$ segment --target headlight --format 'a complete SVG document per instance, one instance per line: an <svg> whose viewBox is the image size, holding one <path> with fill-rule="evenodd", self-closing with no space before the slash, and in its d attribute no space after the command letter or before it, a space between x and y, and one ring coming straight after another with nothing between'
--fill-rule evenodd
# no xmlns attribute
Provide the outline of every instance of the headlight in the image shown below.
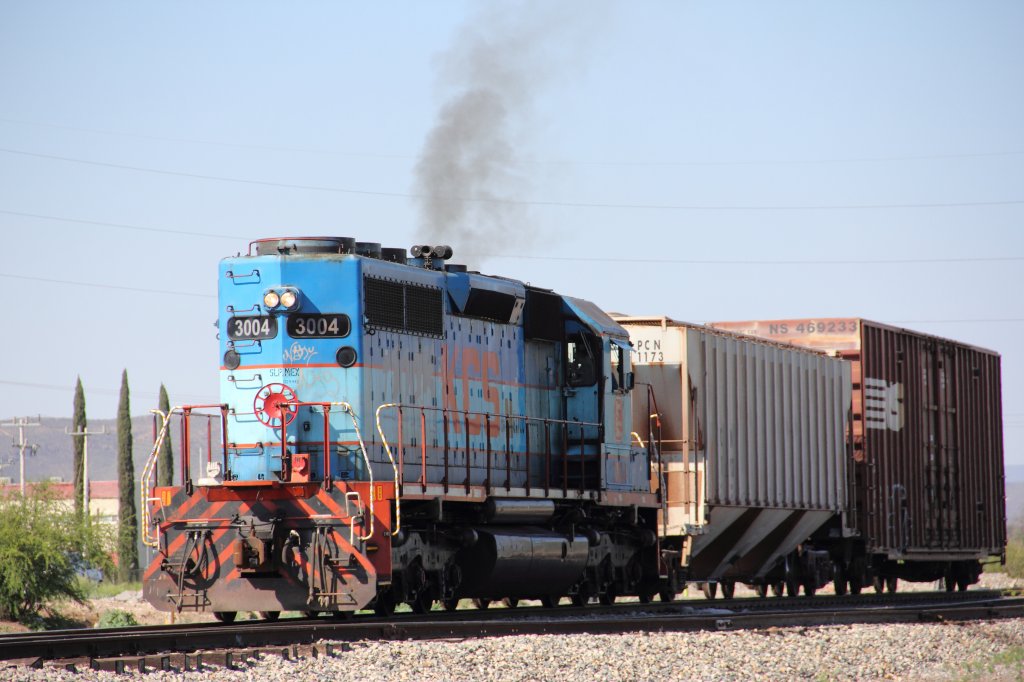
<svg viewBox="0 0 1024 682"><path fill-rule="evenodd" d="M280 304L286 308L291 309L295 307L297 303L297 297L294 291L286 290L280 295Z"/></svg>
<svg viewBox="0 0 1024 682"><path fill-rule="evenodd" d="M277 307L281 303L281 299L277 292L271 290L266 293L263 300L264 304L267 308L273 308Z"/></svg>

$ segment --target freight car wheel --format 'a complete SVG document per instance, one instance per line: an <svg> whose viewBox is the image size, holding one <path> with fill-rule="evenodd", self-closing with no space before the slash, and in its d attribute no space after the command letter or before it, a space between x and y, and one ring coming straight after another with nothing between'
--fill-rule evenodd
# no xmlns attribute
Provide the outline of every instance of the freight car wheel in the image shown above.
<svg viewBox="0 0 1024 682"><path fill-rule="evenodd" d="M784 593L784 583L780 581L771 584L771 590L772 594L776 597L782 597Z"/></svg>
<svg viewBox="0 0 1024 682"><path fill-rule="evenodd" d="M716 583L703 583L701 587L703 593L706 599L712 600L716 597L718 584Z"/></svg>
<svg viewBox="0 0 1024 682"><path fill-rule="evenodd" d="M669 588L665 588L667 589L663 589L658 593L660 601L664 603L670 603L675 600L676 592Z"/></svg>
<svg viewBox="0 0 1024 682"><path fill-rule="evenodd" d="M970 584L966 576L956 578L956 584L958 591L966 591Z"/></svg>
<svg viewBox="0 0 1024 682"><path fill-rule="evenodd" d="M582 591L579 592L571 596L571 602L573 606L580 607L586 607L590 600L590 595Z"/></svg>
<svg viewBox="0 0 1024 682"><path fill-rule="evenodd" d="M944 576L944 587L946 592L953 592L957 586L957 581L952 575L948 574Z"/></svg>
<svg viewBox="0 0 1024 682"><path fill-rule="evenodd" d="M799 581L795 577L791 577L786 579L785 583L786 589L786 593L788 597L795 597L799 595L799 591L801 586Z"/></svg>
<svg viewBox="0 0 1024 682"><path fill-rule="evenodd" d="M753 587L758 597L763 598L767 597L768 591L768 586L764 584L758 584Z"/></svg>
<svg viewBox="0 0 1024 682"><path fill-rule="evenodd" d="M728 581L723 581L721 584L722 591L722 595L724 599L731 599L734 597L735 589L735 582L730 580Z"/></svg>
<svg viewBox="0 0 1024 682"><path fill-rule="evenodd" d="M232 623L236 618L238 612L228 611L219 611L217 612L213 612L213 615L217 621L224 623Z"/></svg>
<svg viewBox="0 0 1024 682"><path fill-rule="evenodd" d="M556 595L549 595L541 598L541 602L543 607L548 609L552 609L557 607L561 601L561 597Z"/></svg>
<svg viewBox="0 0 1024 682"><path fill-rule="evenodd" d="M890 576L886 578L885 585L888 592L892 594L896 594L898 587L898 578L895 576Z"/></svg>
<svg viewBox="0 0 1024 682"><path fill-rule="evenodd" d="M600 604L605 605L611 605L615 603L617 597L617 593L613 587L609 587L604 594L599 595L599 600Z"/></svg>
<svg viewBox="0 0 1024 682"><path fill-rule="evenodd" d="M834 591L837 596L844 596L847 592L847 584L846 571L844 567L841 563L836 563L834 566L834 574L833 583Z"/></svg>
<svg viewBox="0 0 1024 682"><path fill-rule="evenodd" d="M804 594L809 597L813 597L816 593L817 585L813 581L809 580L803 584Z"/></svg>
<svg viewBox="0 0 1024 682"><path fill-rule="evenodd" d="M441 602L444 610L449 611L453 611L457 610L460 599L455 598L446 599Z"/></svg>
<svg viewBox="0 0 1024 682"><path fill-rule="evenodd" d="M863 585L862 585L860 575L854 575L849 578L849 590L850 594L854 595L858 595L861 593Z"/></svg>
<svg viewBox="0 0 1024 682"><path fill-rule="evenodd" d="M883 594L885 587L885 583L884 579L876 575L873 580L873 588L877 594Z"/></svg>
<svg viewBox="0 0 1024 682"><path fill-rule="evenodd" d="M477 598L472 600L474 607L478 609L487 609L490 604L490 599L483 599Z"/></svg>
<svg viewBox="0 0 1024 682"><path fill-rule="evenodd" d="M501 600L505 608L512 609L516 609L519 603L519 598L505 598Z"/></svg>
<svg viewBox="0 0 1024 682"><path fill-rule="evenodd" d="M278 620L280 615L280 611L262 611L258 613L264 620L272 622Z"/></svg>

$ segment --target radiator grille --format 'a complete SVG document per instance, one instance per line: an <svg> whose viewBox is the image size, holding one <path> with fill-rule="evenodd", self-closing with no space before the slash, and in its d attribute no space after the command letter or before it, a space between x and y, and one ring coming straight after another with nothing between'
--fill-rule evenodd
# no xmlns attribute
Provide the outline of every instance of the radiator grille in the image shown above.
<svg viewBox="0 0 1024 682"><path fill-rule="evenodd" d="M369 277L364 277L364 307L367 327L434 336L443 336L443 301L441 289L436 288Z"/></svg>

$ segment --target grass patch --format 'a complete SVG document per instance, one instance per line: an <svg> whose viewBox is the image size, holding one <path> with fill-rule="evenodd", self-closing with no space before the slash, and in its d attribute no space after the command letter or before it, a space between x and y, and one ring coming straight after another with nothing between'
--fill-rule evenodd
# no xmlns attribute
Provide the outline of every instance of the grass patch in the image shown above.
<svg viewBox="0 0 1024 682"><path fill-rule="evenodd" d="M1016 578L1024 578L1024 528L1018 527L1010 527L1008 531L1005 572L1010 576Z"/></svg>
<svg viewBox="0 0 1024 682"><path fill-rule="evenodd" d="M1001 680L1010 678L1005 675L1009 672L1014 672L1013 679L1022 679L1024 671L1024 646L1012 646L1007 649L995 654L984 660L968 663L960 668L959 673L955 678L959 682L982 682L996 677Z"/></svg>
<svg viewBox="0 0 1024 682"><path fill-rule="evenodd" d="M126 591L138 591L142 589L142 582L129 582L125 583L111 582L103 582L97 583L86 578L79 578L80 583L83 590L88 598L108 598L113 597Z"/></svg>
<svg viewBox="0 0 1024 682"><path fill-rule="evenodd" d="M104 612L97 623L96 628L116 628L133 627L138 625L137 619L130 613L126 611L117 609L112 609Z"/></svg>

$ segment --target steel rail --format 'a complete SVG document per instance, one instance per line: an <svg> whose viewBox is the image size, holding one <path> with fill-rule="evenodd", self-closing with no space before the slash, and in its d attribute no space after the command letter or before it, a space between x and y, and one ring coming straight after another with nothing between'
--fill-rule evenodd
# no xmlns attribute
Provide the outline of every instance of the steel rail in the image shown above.
<svg viewBox="0 0 1024 682"><path fill-rule="evenodd" d="M471 610L400 616L387 619L367 616L350 619L285 619L277 622L251 621L228 625L215 623L92 630L71 630L0 635L0 660L35 658L45 660L155 655L159 652L193 652L206 649L258 648L311 643L323 640L345 641L368 640L463 638L524 634L618 633L644 631L682 631L887 622L917 622L1024 617L1024 598L979 591L974 593L909 593L905 595L878 595L879 599L859 600L855 597L784 599L687 600L662 604L625 604L600 608L578 607Z"/></svg>

